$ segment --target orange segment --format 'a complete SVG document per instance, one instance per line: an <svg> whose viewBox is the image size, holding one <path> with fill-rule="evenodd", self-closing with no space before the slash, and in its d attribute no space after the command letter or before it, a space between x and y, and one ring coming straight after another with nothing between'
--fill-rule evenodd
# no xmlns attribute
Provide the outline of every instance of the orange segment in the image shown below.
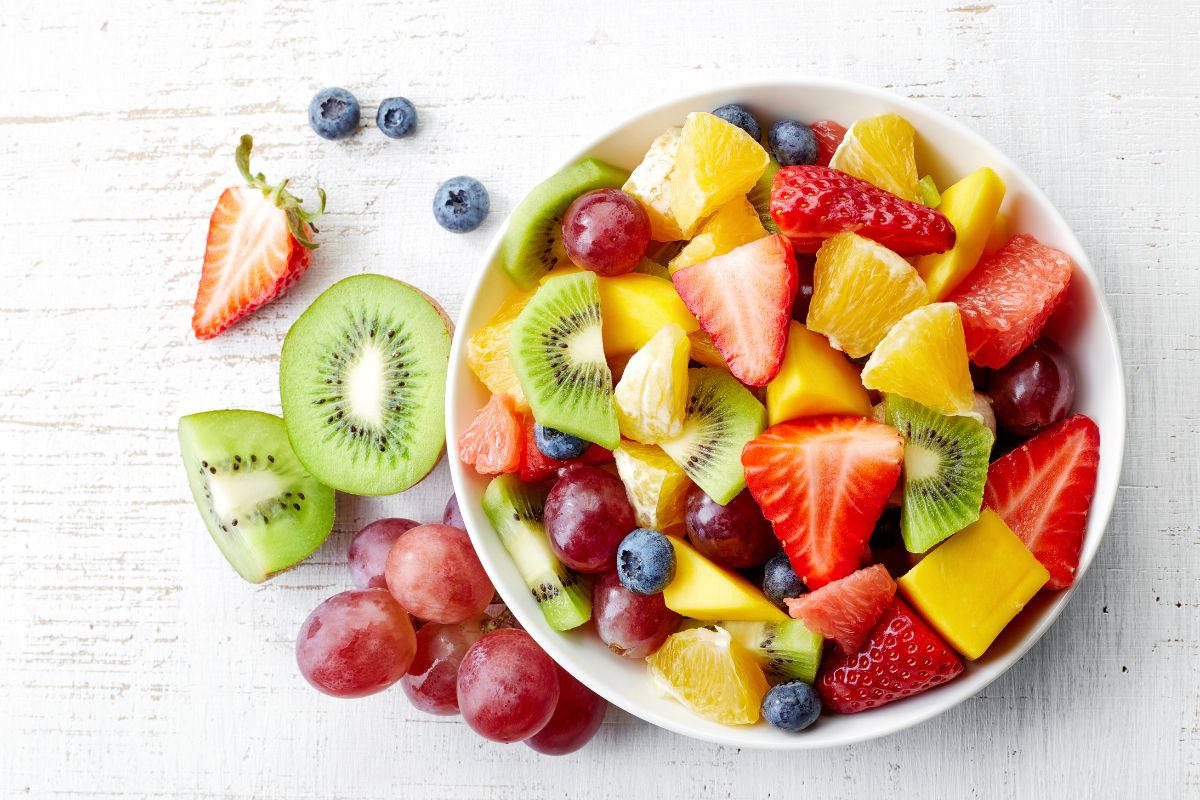
<svg viewBox="0 0 1200 800"><path fill-rule="evenodd" d="M769 157L764 148L743 130L711 114L699 112L689 115L683 127L676 155L675 167L670 180L671 209L685 239L692 237L702 220L724 204L749 192L768 165Z"/></svg>
<svg viewBox="0 0 1200 800"><path fill-rule="evenodd" d="M729 252L737 247L768 235L757 211L744 196L733 200L717 209L714 213L702 226L696 235L669 264L669 269L672 274L679 269Z"/></svg>
<svg viewBox="0 0 1200 800"><path fill-rule="evenodd" d="M895 393L947 415L966 414L974 409L974 391L970 373L962 320L957 306L952 303L934 303L912 312L899 321L879 344L863 369L861 378L865 387L887 393Z"/></svg>
<svg viewBox="0 0 1200 800"><path fill-rule="evenodd" d="M919 181L915 157L915 130L909 122L897 114L889 113L859 120L850 127L831 160L829 166L865 180L898 196L914 202L920 202Z"/></svg>
<svg viewBox="0 0 1200 800"><path fill-rule="evenodd" d="M528 410L528 405L516 375L509 360L509 330L513 322L533 296L533 292L522 292L514 296L512 300L496 312L492 318L469 339L467 347L468 364L473 373L493 394L506 394L511 396L517 409Z"/></svg>
<svg viewBox="0 0 1200 800"><path fill-rule="evenodd" d="M673 127L661 134L654 140L639 166L632 173L622 189L639 201L648 215L651 227L651 239L657 242L669 242L684 238L671 210L669 184L669 178L675 167L677 150L682 128Z"/></svg>
<svg viewBox="0 0 1200 800"><path fill-rule="evenodd" d="M659 650L647 658L652 679L659 688L702 716L717 722L730 725L753 724L759 720L761 702L769 688L765 678L753 655L734 639L729 632L717 625L681 631L669 637Z"/></svg>
<svg viewBox="0 0 1200 800"><path fill-rule="evenodd" d="M691 484L683 471L666 453L656 446L624 441L613 453L618 473L625 487L627 496L634 509L638 525L675 536L685 536L684 518L687 492Z"/></svg>

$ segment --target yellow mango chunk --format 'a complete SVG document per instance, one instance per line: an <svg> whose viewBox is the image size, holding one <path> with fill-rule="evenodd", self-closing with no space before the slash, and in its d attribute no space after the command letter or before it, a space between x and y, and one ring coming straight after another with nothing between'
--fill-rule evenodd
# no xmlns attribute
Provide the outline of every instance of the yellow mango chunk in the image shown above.
<svg viewBox="0 0 1200 800"><path fill-rule="evenodd" d="M970 660L979 658L1007 625L1047 581L1050 575L999 516L990 509L984 509L978 521L950 537L898 580L900 590L913 606L955 650Z"/></svg>
<svg viewBox="0 0 1200 800"><path fill-rule="evenodd" d="M685 536L684 518L687 493L691 483L681 468L659 447L624 440L613 453L618 473L634 511L638 526L656 530L671 536Z"/></svg>
<svg viewBox="0 0 1200 800"><path fill-rule="evenodd" d="M1005 194L1005 184L993 170L983 166L942 192L938 210L945 214L956 230L956 242L953 248L943 253L926 255L917 260L916 266L934 302L945 298L977 264L982 254Z"/></svg>
<svg viewBox="0 0 1200 800"><path fill-rule="evenodd" d="M757 211L745 197L740 197L718 208L702 226L695 236L668 265L671 274L684 267L724 254L740 246L762 238L768 234Z"/></svg>
<svg viewBox="0 0 1200 800"><path fill-rule="evenodd" d="M703 620L780 621L790 618L771 603L760 590L739 574L724 569L700 554L687 543L675 537L670 537L676 556L676 576L663 592L664 601L667 607L686 617Z"/></svg>
<svg viewBox="0 0 1200 800"><path fill-rule="evenodd" d="M849 414L869 416L871 412L870 398L859 377L859 371L844 353L833 348L825 337L810 331L798 322L791 321L784 357L779 373L766 387L766 403L770 425L796 418L826 414Z"/></svg>
<svg viewBox="0 0 1200 800"><path fill-rule="evenodd" d="M990 255L1001 249L1012 238L1011 222L1005 213L999 212L991 226L988 238L983 249L983 255Z"/></svg>
<svg viewBox="0 0 1200 800"><path fill-rule="evenodd" d="M642 161L621 189L634 197L645 210L650 220L652 241L661 242L676 241L684 237L671 211L670 202L669 179L674 169L681 131L681 127L673 127L659 135L652 143Z"/></svg>
<svg viewBox="0 0 1200 800"><path fill-rule="evenodd" d="M675 168L670 177L670 207L684 238L691 238L702 220L733 199L745 195L753 188L769 162L769 156L764 148L743 130L709 113L697 112L688 116L683 127L677 149Z"/></svg>
<svg viewBox="0 0 1200 800"><path fill-rule="evenodd" d="M691 359L696 361L706 366L728 370L728 366L717 349L710 335L702 330L697 330L688 334L691 345Z"/></svg>

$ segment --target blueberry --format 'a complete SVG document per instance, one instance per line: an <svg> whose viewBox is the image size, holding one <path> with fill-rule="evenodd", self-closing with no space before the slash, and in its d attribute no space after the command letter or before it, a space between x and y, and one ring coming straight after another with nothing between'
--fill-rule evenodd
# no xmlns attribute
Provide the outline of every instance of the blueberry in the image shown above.
<svg viewBox="0 0 1200 800"><path fill-rule="evenodd" d="M759 141L761 137L761 127L753 115L745 107L735 104L727 104L713 110L712 114L742 129L752 137L755 141Z"/></svg>
<svg viewBox="0 0 1200 800"><path fill-rule="evenodd" d="M565 461L579 457L591 446L587 441L555 429L535 424L535 440L538 450L544 455L552 459Z"/></svg>
<svg viewBox="0 0 1200 800"><path fill-rule="evenodd" d="M352 134L359 124L360 110L357 99L348 91L339 87L333 87L320 90L310 102L308 113L310 125L317 134L323 138L331 140L343 138Z"/></svg>
<svg viewBox="0 0 1200 800"><path fill-rule="evenodd" d="M661 593L670 583L675 573L675 553L673 547L665 535L658 531L639 527L627 535L617 549L617 573L620 581L630 592L641 595L651 595Z"/></svg>
<svg viewBox="0 0 1200 800"><path fill-rule="evenodd" d="M812 686L799 680L793 680L773 686L764 697L761 708L762 715L769 724L786 731L797 732L809 727L820 715L822 705L819 694Z"/></svg>
<svg viewBox="0 0 1200 800"><path fill-rule="evenodd" d="M403 97L391 97L380 102L376 117L376 126L387 136L391 138L402 138L412 133L417 123L417 111L410 101Z"/></svg>
<svg viewBox="0 0 1200 800"><path fill-rule="evenodd" d="M807 589L794 571L786 554L781 551L766 562L763 569L762 587L765 595L773 603L782 608L784 598L793 598L805 593Z"/></svg>
<svg viewBox="0 0 1200 800"><path fill-rule="evenodd" d="M770 148L781 166L816 164L818 156L818 147L815 135L807 125L794 120L783 119L775 122L771 127L768 138Z"/></svg>
<svg viewBox="0 0 1200 800"><path fill-rule="evenodd" d="M466 176L457 176L446 181L438 188L433 201L433 213L438 223L447 230L457 233L464 233L472 231L479 227L487 216L490 209L490 200L486 188L476 179Z"/></svg>

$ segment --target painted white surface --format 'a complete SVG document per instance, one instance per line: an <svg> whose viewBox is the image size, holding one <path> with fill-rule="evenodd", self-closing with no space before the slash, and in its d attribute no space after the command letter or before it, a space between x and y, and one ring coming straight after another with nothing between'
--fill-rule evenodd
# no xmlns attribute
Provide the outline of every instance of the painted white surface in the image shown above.
<svg viewBox="0 0 1200 800"><path fill-rule="evenodd" d="M0 548L0 797L297 797L301 798L707 796L1186 797L1200 793L1200 703L1194 666L1200 654L1200 425L1196 253L1200 246L1196 126L1200 113L1200 7L1195 3L884 4L712 3L495 4L222 2L86 4L8 0L0 17L0 278L0 522L7 546ZM889 87L964 120L1022 165L1062 210L1101 273L1123 343L1131 425L1121 492L1103 549L1062 619L1014 669L978 696L933 722L875 743L799 756L729 750L674 737L614 711L589 749L556 761L477 740L459 721L417 715L398 691L351 703L322 698L301 682L290 652L296 626L317 602L347 585L343 556L349 533L382 514L435 518L449 488L444 466L409 494L380 500L341 499L336 533L311 562L259 588L234 576L200 527L177 458L173 424L181 413L231 405L277 411L276 356L288 323L335 278L370 270L398 275L438 297L452 315L487 237L528 186L599 127L670 95L778 72L831 75ZM257 136L256 169L327 187L331 202L314 268L290 295L215 341L196 343L188 326L208 215L220 189L235 182L231 148L244 130ZM376 100L401 93L416 102L423 120L416 138L393 143L368 126L348 142L326 143L309 132L303 112L314 89L336 83L354 90L372 119ZM428 205L439 180L465 172L491 188L494 216L479 233L454 237L433 224Z"/></svg>

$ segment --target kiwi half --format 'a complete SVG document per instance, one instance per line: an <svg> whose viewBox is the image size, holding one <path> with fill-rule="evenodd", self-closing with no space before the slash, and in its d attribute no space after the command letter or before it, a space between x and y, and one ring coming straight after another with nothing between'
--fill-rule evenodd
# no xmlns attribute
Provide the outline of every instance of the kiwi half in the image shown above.
<svg viewBox="0 0 1200 800"><path fill-rule="evenodd" d="M823 637L810 631L800 620L792 619L786 621L776 622L723 621L716 624L724 628L749 651L756 656L765 670L784 680L798 679L811 684L815 679L820 664L823 647Z"/></svg>
<svg viewBox="0 0 1200 800"><path fill-rule="evenodd" d="M288 435L297 457L313 475L338 490L360 495L383 495L403 491L424 477L438 463L444 442L444 397L450 337L445 318L423 293L399 281L380 275L359 275L339 281L319 296L291 327L283 345L280 369L280 394Z"/></svg>
<svg viewBox="0 0 1200 800"><path fill-rule="evenodd" d="M253 410L210 411L183 417L179 423L178 436L192 494L212 538L231 565L246 580L257 584L303 560L323 543L332 529L334 518L334 491L314 478L297 459L289 443L283 419Z"/></svg>
<svg viewBox="0 0 1200 800"><path fill-rule="evenodd" d="M533 188L512 212L504 239L499 250L500 263L515 283L522 289L532 289L544 275L561 261L569 260L562 243L561 230L563 215L573 200L583 193L600 188L620 188L630 176L629 172L594 158L589 158L568 166Z"/></svg>
<svg viewBox="0 0 1200 800"><path fill-rule="evenodd" d="M499 538L538 604L550 627L560 631L572 629L585 623L591 616L591 603L589 593L580 583L579 578L559 561L551 549L543 523L543 512L547 491L540 485L523 483L514 475L506 474L493 479L484 493L482 505Z"/></svg>
<svg viewBox="0 0 1200 800"><path fill-rule="evenodd" d="M761 223L768 233L773 234L779 233L780 231L770 212L771 191L774 177L780 168L780 165L775 158L771 157L766 169L754 186L747 195L747 199L757 212Z"/></svg>
<svg viewBox="0 0 1200 800"><path fill-rule="evenodd" d="M901 533L907 550L912 553L923 553L979 518L993 440L992 431L973 418L962 416L945 416L913 401L890 393L884 400L885 422L900 431L905 440L903 501L901 513Z"/></svg>
<svg viewBox="0 0 1200 800"><path fill-rule="evenodd" d="M724 370L713 368L689 368L689 395L683 429L678 437L659 445L707 495L719 504L726 505L746 486L741 456L745 444L760 434L766 428L767 416L765 408L743 385Z"/></svg>
<svg viewBox="0 0 1200 800"><path fill-rule="evenodd" d="M620 437L613 398L613 385L603 346L599 284L595 273L585 271L556 276L546 280L513 323L509 333L510 360L537 422L611 449L619 445Z"/></svg>

